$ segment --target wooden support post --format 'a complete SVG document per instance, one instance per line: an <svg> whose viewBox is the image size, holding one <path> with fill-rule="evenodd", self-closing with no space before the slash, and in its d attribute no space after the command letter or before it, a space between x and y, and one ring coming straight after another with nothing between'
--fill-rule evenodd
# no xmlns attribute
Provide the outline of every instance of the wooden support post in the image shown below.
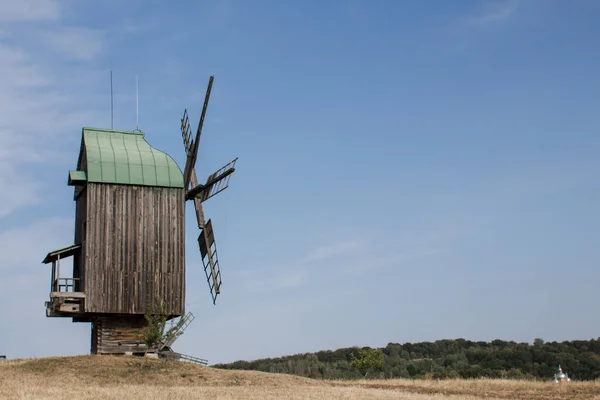
<svg viewBox="0 0 600 400"><path fill-rule="evenodd" d="M60 255L58 255L57 258L57 275L56 277L57 283L60 278ZM59 289L58 287L58 289L57 292Z"/></svg>
<svg viewBox="0 0 600 400"><path fill-rule="evenodd" d="M56 261L53 261L52 264L52 271L50 285L50 292L54 292L55 285L56 267Z"/></svg>

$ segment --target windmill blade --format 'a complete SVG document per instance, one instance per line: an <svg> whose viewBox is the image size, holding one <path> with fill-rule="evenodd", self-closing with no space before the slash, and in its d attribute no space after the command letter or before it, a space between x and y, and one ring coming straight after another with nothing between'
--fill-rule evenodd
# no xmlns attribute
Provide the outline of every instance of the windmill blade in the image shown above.
<svg viewBox="0 0 600 400"><path fill-rule="evenodd" d="M198 238L199 246L203 265L209 288L213 302L215 305L218 294L220 294L220 287L222 283L220 269L217 252L211 220L209 219Z"/></svg>
<svg viewBox="0 0 600 400"><path fill-rule="evenodd" d="M201 230L198 240L203 265L212 299L214 305L220 291L221 277L211 220L205 222L202 202L226 189L231 175L235 170L235 165L237 158L209 176L204 185L199 185L195 167L202 130L214 79L211 75L209 82L201 115L195 139L192 139L188 113L186 109L181 120L181 132L187 157L184 172L184 187L187 191L191 184L192 190L186 193L186 200L193 199L195 208L198 226Z"/></svg>
<svg viewBox="0 0 600 400"><path fill-rule="evenodd" d="M190 155L192 150L193 140L191 136L191 129L187 109L185 109L183 116L181 119L181 131L185 149L186 151L186 155Z"/></svg>
<svg viewBox="0 0 600 400"><path fill-rule="evenodd" d="M206 94L202 112L198 127L196 134L196 137L191 146L191 151L188 153L186 163L184 170L184 184L186 189L188 188L190 183L192 171L195 169L195 165L197 158L198 149L204 121L206 113L214 79L214 76L210 76L209 82Z"/></svg>
<svg viewBox="0 0 600 400"><path fill-rule="evenodd" d="M198 240L203 265L212 299L215 305L218 294L220 294L221 280L221 276L220 269L216 252L216 245L214 239L214 235L211 221L205 222L203 207L201 199L193 198L198 225L201 230ZM191 184L198 187L198 181L195 169L191 171Z"/></svg>
<svg viewBox="0 0 600 400"><path fill-rule="evenodd" d="M186 200L190 200L196 198L203 202L228 188L230 178L235 170L235 165L238 158L236 158L209 176L205 184L200 184L195 186L186 193Z"/></svg>

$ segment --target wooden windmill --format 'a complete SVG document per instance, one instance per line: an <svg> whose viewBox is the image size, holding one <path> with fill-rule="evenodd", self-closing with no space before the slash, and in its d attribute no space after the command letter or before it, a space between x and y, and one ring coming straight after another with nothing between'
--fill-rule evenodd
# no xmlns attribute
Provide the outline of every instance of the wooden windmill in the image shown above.
<svg viewBox="0 0 600 400"><path fill-rule="evenodd" d="M190 323L194 316L185 313L186 274L185 257L185 201L193 200L200 232L198 241L204 269L214 305L221 289L221 276L211 220L205 221L202 203L227 188L236 163L237 158L209 176L204 184L199 184L195 169L201 134L214 79L211 75L195 139L192 137L187 110L181 120L181 127L187 159L183 172L171 156L154 148L146 141L143 132L83 128L81 147L76 171L69 171L68 185L75 187L75 244L48 254L42 263L51 263L50 300L46 302L46 316L51 317L69 317L75 322L92 322L91 354L145 353L150 350L144 343L139 331L147 325L143 315L160 302L169 319L180 317L185 319L184 328ZM71 277L61 276L60 261L68 257L74 257ZM170 347L175 337L167 343L161 343L161 348Z"/></svg>

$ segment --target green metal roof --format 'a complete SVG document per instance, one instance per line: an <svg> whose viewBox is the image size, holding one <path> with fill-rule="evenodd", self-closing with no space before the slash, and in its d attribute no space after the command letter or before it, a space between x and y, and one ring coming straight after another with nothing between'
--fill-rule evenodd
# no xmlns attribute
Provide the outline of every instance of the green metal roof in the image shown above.
<svg viewBox="0 0 600 400"><path fill-rule="evenodd" d="M85 171L69 171L69 175L68 184L70 186L77 186L84 185L87 180Z"/></svg>
<svg viewBox="0 0 600 400"><path fill-rule="evenodd" d="M84 127L82 131L83 136L82 143L82 148L85 152L87 163L86 177L88 182L170 187L183 188L184 184L182 171L172 157L165 153L154 148L145 140L143 132L110 130ZM81 169L81 154L78 168Z"/></svg>

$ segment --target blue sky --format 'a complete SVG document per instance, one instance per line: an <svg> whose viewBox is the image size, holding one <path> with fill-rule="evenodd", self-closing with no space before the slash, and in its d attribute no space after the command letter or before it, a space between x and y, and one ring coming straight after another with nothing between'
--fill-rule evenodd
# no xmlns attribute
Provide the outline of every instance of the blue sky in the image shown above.
<svg viewBox="0 0 600 400"><path fill-rule="evenodd" d="M109 69L114 71L115 129L135 129L135 74L139 74L139 124L151 144L185 163L178 120L187 106L196 125L209 75L216 75L197 166L201 178L237 156L239 161L229 189L204 205L215 226L224 283L217 305L213 307L199 264L193 210L188 204L188 308L197 318L174 347L178 351L203 357L213 363L359 345L384 346L389 342L413 342L462 337L473 340L505 339L519 341L588 339L599 336L598 302L600 211L599 150L600 102L599 3L591 0L402 1L202 1L88 2L37 0L15 2L0 0L0 285L0 352L14 358L89 353L90 324L72 324L69 320L44 318L44 303L48 295L49 269L40 263L47 252L73 243L73 189L66 186L67 171L76 167L82 126L110 127Z"/></svg>

